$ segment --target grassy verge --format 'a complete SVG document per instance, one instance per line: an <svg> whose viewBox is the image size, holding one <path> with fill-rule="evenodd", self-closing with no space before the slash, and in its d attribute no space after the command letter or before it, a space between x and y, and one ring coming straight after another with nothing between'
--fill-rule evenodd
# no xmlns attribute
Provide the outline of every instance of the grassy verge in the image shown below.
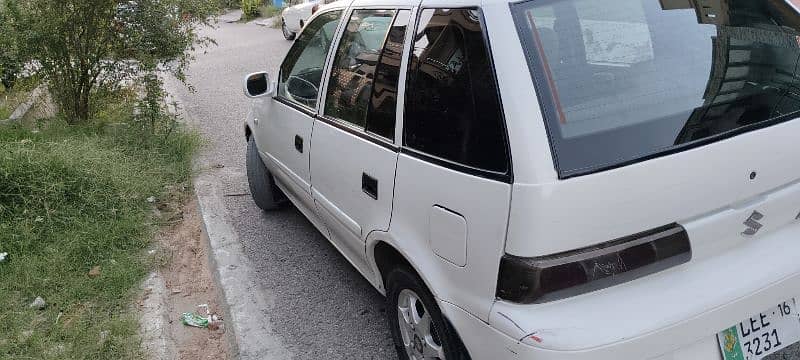
<svg viewBox="0 0 800 360"><path fill-rule="evenodd" d="M47 359L81 358L86 359L142 359L136 319L130 310L137 286L153 264L145 252L160 221L147 199L153 195L157 200L177 195L175 189L188 184L191 173L191 157L199 143L198 136L183 130L173 131L169 137L154 137L143 131L126 127L112 131L101 125L74 127L55 122L38 132L17 128L0 127L0 252L8 252L9 258L0 264L0 358ZM48 305L40 311L27 306L39 295ZM125 112L112 109L105 117ZM99 274L90 274L90 270L99 266Z"/></svg>

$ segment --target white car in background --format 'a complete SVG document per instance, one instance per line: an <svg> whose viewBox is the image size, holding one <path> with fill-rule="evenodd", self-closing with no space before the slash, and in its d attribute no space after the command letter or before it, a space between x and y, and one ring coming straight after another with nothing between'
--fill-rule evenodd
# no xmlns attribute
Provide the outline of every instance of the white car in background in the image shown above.
<svg viewBox="0 0 800 360"><path fill-rule="evenodd" d="M286 2L291 5L282 11L282 30L284 37L288 40L294 40L295 36L303 27L307 19L317 11L319 7L330 2L330 0L295 0Z"/></svg>

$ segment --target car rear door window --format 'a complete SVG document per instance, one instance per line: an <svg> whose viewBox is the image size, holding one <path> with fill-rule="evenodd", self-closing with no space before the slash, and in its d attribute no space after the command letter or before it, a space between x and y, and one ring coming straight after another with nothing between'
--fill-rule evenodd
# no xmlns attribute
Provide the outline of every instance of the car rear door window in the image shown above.
<svg viewBox="0 0 800 360"><path fill-rule="evenodd" d="M414 46L409 67L404 120L404 146L413 150L446 162L496 176L510 173L510 167L504 121L493 67L489 53L479 9L423 9L414 39Z"/></svg>
<svg viewBox="0 0 800 360"><path fill-rule="evenodd" d="M357 10L352 13L335 56L326 98L325 115L334 118L342 120L354 126L387 138L393 138L396 108L397 83L399 78L399 66L409 14L407 10Z"/></svg>
<svg viewBox="0 0 800 360"><path fill-rule="evenodd" d="M341 9L321 14L310 23L299 36L288 53L281 67L278 88L278 96L292 102L312 109L316 107L324 65L342 14Z"/></svg>

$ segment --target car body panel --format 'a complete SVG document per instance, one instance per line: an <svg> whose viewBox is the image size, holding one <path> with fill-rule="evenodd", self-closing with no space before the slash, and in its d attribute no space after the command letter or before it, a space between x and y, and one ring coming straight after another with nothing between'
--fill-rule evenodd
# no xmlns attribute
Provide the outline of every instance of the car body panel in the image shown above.
<svg viewBox="0 0 800 360"><path fill-rule="evenodd" d="M349 258L364 272L372 270L366 261L365 240L370 231L388 231L392 210L392 203L394 192L395 168L398 155L396 151L356 137L327 123L318 120L314 126L314 138L312 142L311 163L313 196L320 210L319 214L324 219L331 231L332 241L336 242L344 251L349 253ZM373 198L362 190L364 177L370 177L377 182L377 197Z"/></svg>
<svg viewBox="0 0 800 360"><path fill-rule="evenodd" d="M585 247L667 224L712 215L719 212L741 210L741 217L727 228L724 234L727 241L736 241L744 227L742 223L751 212L769 204L777 195L766 197L770 193L800 179L800 164L797 160L799 151L796 134L800 134L800 121L790 121L694 149L620 168L561 181L538 184L515 184L506 252L520 256L540 256ZM690 231L693 247L698 246L702 240ZM800 203L796 210L786 216L796 215L800 210ZM755 171L755 179L750 178Z"/></svg>
<svg viewBox="0 0 800 360"><path fill-rule="evenodd" d="M508 207L510 202L511 188L509 184L473 176L465 176L457 171L433 165L414 157L402 154L398 158L394 205L390 232L397 241L396 246L402 248L427 280L431 290L437 298L458 304L477 317L487 320L492 302L486 300L494 298L499 261L503 251L502 241L496 241L505 237ZM466 264L462 268L433 253L430 237L430 217L434 205L463 216L466 222Z"/></svg>
<svg viewBox="0 0 800 360"><path fill-rule="evenodd" d="M282 13L283 20L288 30L294 33L299 33L312 15L312 10L314 6L318 4L318 1L309 0L305 0L301 3L290 7L285 8Z"/></svg>

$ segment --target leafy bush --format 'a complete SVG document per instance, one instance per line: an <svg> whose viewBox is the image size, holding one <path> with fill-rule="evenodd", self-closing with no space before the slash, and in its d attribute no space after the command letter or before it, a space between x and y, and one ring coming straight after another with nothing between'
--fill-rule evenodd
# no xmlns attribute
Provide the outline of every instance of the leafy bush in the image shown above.
<svg viewBox="0 0 800 360"><path fill-rule="evenodd" d="M240 6L240 0L219 0L219 4L218 5L220 9L230 9L239 8Z"/></svg>
<svg viewBox="0 0 800 360"><path fill-rule="evenodd" d="M0 0L0 84L7 90L11 89L15 85L18 75L22 68L23 61L19 53L15 38L14 28L11 15L10 10L6 8L4 2Z"/></svg>
<svg viewBox="0 0 800 360"><path fill-rule="evenodd" d="M261 16L267 18L272 18L281 14L282 9L270 4L271 5L264 5L259 8L260 17Z"/></svg>
<svg viewBox="0 0 800 360"><path fill-rule="evenodd" d="M259 9L263 4L262 0L241 0L241 9L243 13L243 17L246 19L251 19L259 16Z"/></svg>
<svg viewBox="0 0 800 360"><path fill-rule="evenodd" d="M83 123L90 117L94 92L101 87L116 87L126 81L137 80L142 76L158 69L172 72L180 79L184 79L184 71L192 57L191 52L197 45L209 44L212 40L198 34L198 27L210 24L210 16L217 11L217 0L4 0L9 8L15 44L26 58L35 59L40 65L39 71L50 86L51 93L70 123Z"/></svg>

